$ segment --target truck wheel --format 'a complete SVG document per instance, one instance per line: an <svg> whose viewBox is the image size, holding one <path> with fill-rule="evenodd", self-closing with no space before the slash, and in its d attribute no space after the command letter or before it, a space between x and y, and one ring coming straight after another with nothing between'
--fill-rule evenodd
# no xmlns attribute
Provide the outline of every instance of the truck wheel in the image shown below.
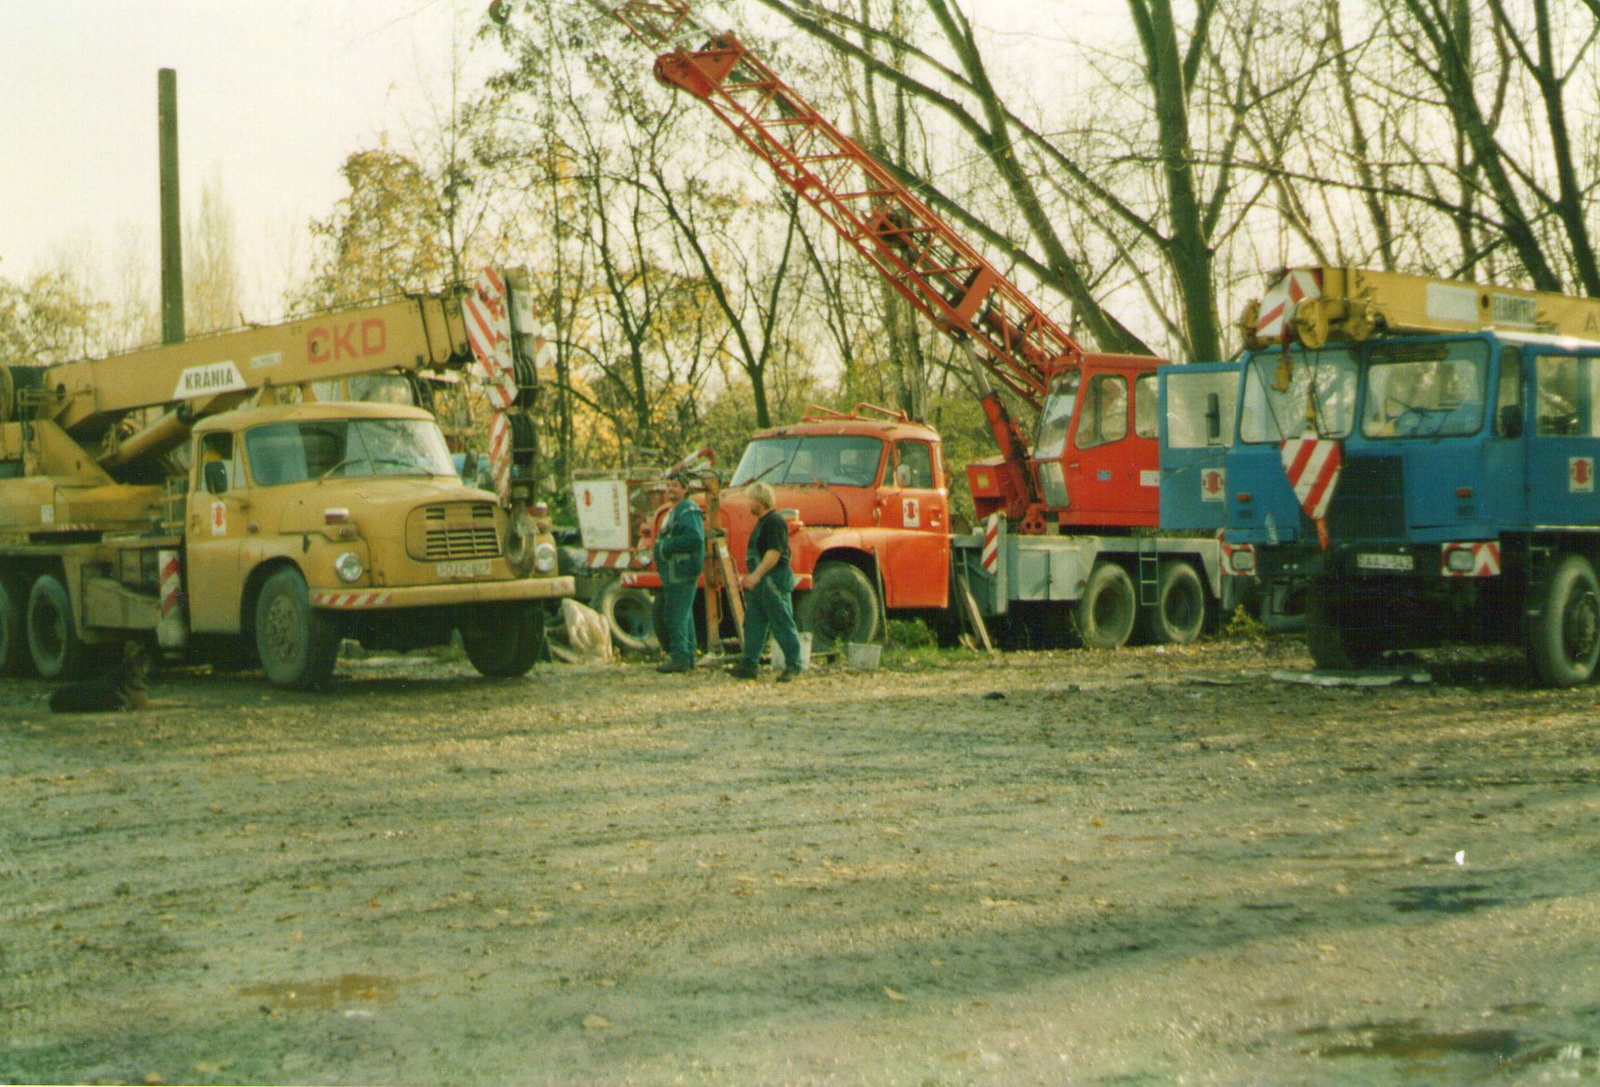
<svg viewBox="0 0 1600 1087"><path fill-rule="evenodd" d="M1318 584L1308 591L1306 615L1306 636L1308 649L1316 668L1340 671L1362 670L1375 664L1384 651L1379 630L1375 625L1376 616L1369 613L1362 622L1359 605L1346 591Z"/></svg>
<svg viewBox="0 0 1600 1087"><path fill-rule="evenodd" d="M21 675L30 663L24 611L12 584L0 578L0 675Z"/></svg>
<svg viewBox="0 0 1600 1087"><path fill-rule="evenodd" d="M337 626L329 616L310 606L307 585L297 569L282 569L271 575L263 585L257 602L255 628L257 652L268 680L276 686L301 689L317 687L327 682L334 670L341 639Z"/></svg>
<svg viewBox="0 0 1600 1087"><path fill-rule="evenodd" d="M69 592L55 575L45 574L36 579L29 592L26 613L28 648L34 666L40 676L46 679L76 678L84 674L93 655L92 649L79 637L73 617Z"/></svg>
<svg viewBox="0 0 1600 1087"><path fill-rule="evenodd" d="M1154 644L1186 645L1195 641L1204 629L1207 615L1207 597L1204 585L1194 567L1186 561L1170 561L1162 565L1157 587L1157 598L1155 606L1141 611L1144 639Z"/></svg>
<svg viewBox="0 0 1600 1087"><path fill-rule="evenodd" d="M1583 556L1567 555L1555 564L1538 595L1538 613L1529 624L1527 654L1537 676L1546 686L1563 687L1586 683L1593 675L1600 652L1600 590L1592 564Z"/></svg>
<svg viewBox="0 0 1600 1087"><path fill-rule="evenodd" d="M512 678L524 675L530 670L543 651L545 634L545 609L538 603L517 602L499 605L495 608L488 623L478 630L461 630L464 647L469 660L480 674L493 678Z"/></svg>
<svg viewBox="0 0 1600 1087"><path fill-rule="evenodd" d="M863 572L849 563L834 561L819 564L815 571L812 588L799 596L796 619L799 630L811 632L815 650L830 648L839 643L868 643L876 641L879 636L880 607L876 590Z"/></svg>
<svg viewBox="0 0 1600 1087"><path fill-rule="evenodd" d="M660 644L654 618L654 604L651 594L642 589L625 587L618 581L612 581L596 596L592 608L608 620L614 642L619 648L639 652L657 650Z"/></svg>
<svg viewBox="0 0 1600 1087"><path fill-rule="evenodd" d="M1132 633L1138 611L1137 598L1131 577L1122 567L1112 562L1101 562L1093 569L1076 608L1076 623L1083 646L1092 649L1115 649L1125 644Z"/></svg>

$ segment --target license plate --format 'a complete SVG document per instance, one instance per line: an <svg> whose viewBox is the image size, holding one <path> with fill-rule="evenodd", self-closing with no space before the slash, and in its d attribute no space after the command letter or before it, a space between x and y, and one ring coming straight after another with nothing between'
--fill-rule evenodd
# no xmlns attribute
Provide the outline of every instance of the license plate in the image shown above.
<svg viewBox="0 0 1600 1087"><path fill-rule="evenodd" d="M463 579L489 576L491 572L491 561L486 559L441 562L436 565L436 575L441 579Z"/></svg>
<svg viewBox="0 0 1600 1087"><path fill-rule="evenodd" d="M1356 562L1359 569L1390 571L1411 571L1415 568L1413 556L1406 554L1369 553L1371 554L1358 554Z"/></svg>

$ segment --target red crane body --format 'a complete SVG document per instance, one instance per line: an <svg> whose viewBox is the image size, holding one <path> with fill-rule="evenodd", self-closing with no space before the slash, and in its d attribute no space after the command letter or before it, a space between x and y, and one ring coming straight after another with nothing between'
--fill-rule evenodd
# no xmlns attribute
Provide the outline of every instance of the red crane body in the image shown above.
<svg viewBox="0 0 1600 1087"><path fill-rule="evenodd" d="M733 35L712 30L696 19L687 0L630 0L614 8L591 0L653 49L662 50L653 68L658 79L699 99L792 190L810 205L907 300L969 353L999 384L1042 414L1041 437L1032 457L998 393L985 395L984 407L1002 457L968 469L978 513L1004 512L1019 532L1041 532L1051 522L1076 528L1124 528L1157 524L1158 500L1154 373L1161 360L1151 357L1086 353L1074 339L940 218L889 169L820 114ZM1105 392L1091 426L1081 428L1079 390ZM1047 449L1043 433L1053 410L1068 426Z"/></svg>

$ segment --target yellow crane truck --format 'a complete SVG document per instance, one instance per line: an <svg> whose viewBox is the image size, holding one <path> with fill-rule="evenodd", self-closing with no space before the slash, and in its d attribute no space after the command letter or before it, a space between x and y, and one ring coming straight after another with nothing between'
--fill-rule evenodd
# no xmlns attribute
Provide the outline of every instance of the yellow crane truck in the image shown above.
<svg viewBox="0 0 1600 1087"><path fill-rule="evenodd" d="M259 664L274 685L313 688L330 678L342 639L353 638L372 648L407 649L446 643L458 631L470 661L484 676L521 676L542 652L546 602L573 594L572 578L557 575L557 554L547 523L534 519L532 483L518 474L520 448L531 443L531 418L517 406L533 385L531 358L517 349L505 282L486 269L494 287L414 297L109 357L42 367L0 367L0 670L58 678L90 673L131 639L237 666ZM464 484L427 393L449 385L479 388L498 410L491 414L493 491Z"/></svg>

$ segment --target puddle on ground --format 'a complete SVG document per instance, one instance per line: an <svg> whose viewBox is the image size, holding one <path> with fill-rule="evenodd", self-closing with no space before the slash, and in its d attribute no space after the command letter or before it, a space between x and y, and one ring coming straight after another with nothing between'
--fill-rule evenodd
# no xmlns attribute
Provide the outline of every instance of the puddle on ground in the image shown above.
<svg viewBox="0 0 1600 1087"><path fill-rule="evenodd" d="M1489 1058L1500 1061L1511 1060L1522 1046L1518 1031L1502 1029L1481 1029L1450 1033L1427 1029L1419 1019L1395 1022L1367 1024L1344 1028L1313 1028L1299 1032L1301 1036L1334 1035L1352 1036L1353 1040L1322 1045L1310 1050L1313 1055L1324 1057L1364 1056L1413 1061L1440 1061L1459 1056Z"/></svg>
<svg viewBox="0 0 1600 1087"><path fill-rule="evenodd" d="M1311 1056L1335 1059L1356 1057L1395 1061L1411 1075L1432 1077L1447 1069L1478 1075L1489 1069L1514 1073L1537 1067L1556 1066L1562 1079L1592 1079L1600 1075L1600 1052L1584 1045L1535 1037L1524 1031L1488 1028L1451 1032L1430 1029L1421 1019L1309 1028L1296 1032L1301 1039L1325 1038L1330 1040L1303 1051ZM1503 1005L1496 1010L1521 1012L1545 1009L1542 1003Z"/></svg>
<svg viewBox="0 0 1600 1087"><path fill-rule="evenodd" d="M398 987L407 981L373 975L345 974L331 980L269 984L242 987L238 992L242 996L260 1000L265 1007L280 1008L331 1008L352 1003L386 1003L394 999Z"/></svg>
<svg viewBox="0 0 1600 1087"><path fill-rule="evenodd" d="M1458 885L1423 885L1398 888L1402 897L1392 900L1391 904L1398 912L1426 912L1450 914L1463 913L1478 909L1503 904L1503 898L1484 895L1477 893L1489 889L1485 884L1462 884Z"/></svg>

